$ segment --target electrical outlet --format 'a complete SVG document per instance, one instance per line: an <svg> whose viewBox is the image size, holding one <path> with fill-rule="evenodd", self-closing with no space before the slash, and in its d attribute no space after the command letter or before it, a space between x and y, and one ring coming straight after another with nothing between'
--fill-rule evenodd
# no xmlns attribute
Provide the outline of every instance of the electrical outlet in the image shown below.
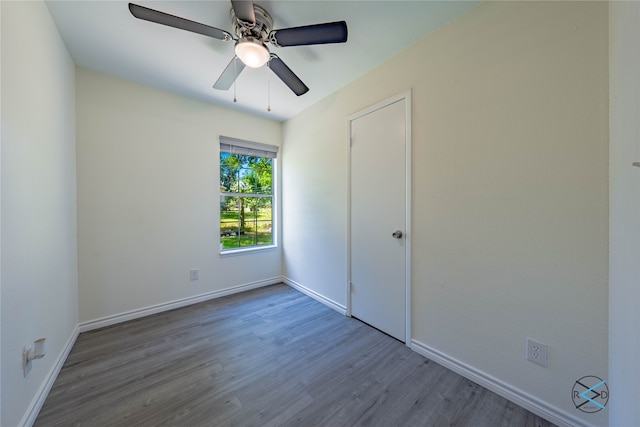
<svg viewBox="0 0 640 427"><path fill-rule="evenodd" d="M197 269L191 269L190 272L190 281L195 281L199 279L199 270Z"/></svg>
<svg viewBox="0 0 640 427"><path fill-rule="evenodd" d="M546 344L541 343L529 338L526 338L526 359L532 362L547 368L547 361L548 349Z"/></svg>

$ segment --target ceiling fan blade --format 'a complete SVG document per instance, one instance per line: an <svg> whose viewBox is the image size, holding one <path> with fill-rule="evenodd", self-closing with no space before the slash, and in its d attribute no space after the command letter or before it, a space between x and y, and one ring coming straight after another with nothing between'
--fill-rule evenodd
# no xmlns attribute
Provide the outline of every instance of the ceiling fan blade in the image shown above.
<svg viewBox="0 0 640 427"><path fill-rule="evenodd" d="M235 56L227 66L213 86L213 88L220 90L227 90L231 87L233 83L240 74L245 67L245 64L236 57Z"/></svg>
<svg viewBox="0 0 640 427"><path fill-rule="evenodd" d="M310 90L289 67L275 54L271 54L271 59L269 63L269 67L297 96L301 96Z"/></svg>
<svg viewBox="0 0 640 427"><path fill-rule="evenodd" d="M271 31L269 38L273 44L280 47L335 43L343 43L347 41L348 34L347 25L345 21L319 24L275 30Z"/></svg>
<svg viewBox="0 0 640 427"><path fill-rule="evenodd" d="M221 40L228 41L233 39L232 35L226 31L193 21L172 15L142 6L131 3L129 3L129 9L133 16L140 19L200 34Z"/></svg>
<svg viewBox="0 0 640 427"><path fill-rule="evenodd" d="M256 24L253 1L251 0L231 0L232 6L236 17L242 21L252 24Z"/></svg>

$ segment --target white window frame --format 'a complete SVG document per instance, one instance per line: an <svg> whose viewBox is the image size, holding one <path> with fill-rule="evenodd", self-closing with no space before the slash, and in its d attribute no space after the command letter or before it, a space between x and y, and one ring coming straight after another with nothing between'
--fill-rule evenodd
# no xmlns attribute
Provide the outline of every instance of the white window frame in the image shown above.
<svg viewBox="0 0 640 427"><path fill-rule="evenodd" d="M278 191L278 161L277 156L279 149L277 146L234 138L220 135L220 140L218 156L218 174L220 170L220 153L225 152L236 153L240 152L258 157L270 157L272 160L272 201L271 205L272 227L272 243L270 244L240 247L236 248L223 250L221 247L220 232L220 215L218 218L218 244L220 248L219 253L223 257L275 250L278 248L278 232L279 228L278 203L279 196ZM218 195L218 201L223 195L230 194L219 190ZM250 193L238 193L245 197L256 196ZM220 175L217 180L220 181Z"/></svg>

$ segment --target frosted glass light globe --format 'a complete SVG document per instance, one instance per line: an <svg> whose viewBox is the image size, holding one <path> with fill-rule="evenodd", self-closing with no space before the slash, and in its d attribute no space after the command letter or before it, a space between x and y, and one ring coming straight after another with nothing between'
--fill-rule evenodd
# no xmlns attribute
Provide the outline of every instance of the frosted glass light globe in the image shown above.
<svg viewBox="0 0 640 427"><path fill-rule="evenodd" d="M240 60L247 66L253 68L260 68L268 62L270 58L270 54L268 49L262 42L250 37L239 39L235 46L235 53Z"/></svg>

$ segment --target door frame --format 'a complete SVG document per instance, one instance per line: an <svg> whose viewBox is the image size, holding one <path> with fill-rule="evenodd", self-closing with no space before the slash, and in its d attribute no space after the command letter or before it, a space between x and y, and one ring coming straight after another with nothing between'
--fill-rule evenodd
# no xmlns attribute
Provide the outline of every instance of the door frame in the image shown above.
<svg viewBox="0 0 640 427"><path fill-rule="evenodd" d="M347 148L347 263L346 298L347 304L346 315L352 318L351 277L352 262L351 255L352 244L351 239L351 177L352 173L351 166L351 144L352 122L357 119L373 112L400 101L404 101L405 105L405 228L404 232L405 240L405 342L406 346L411 346L411 241L412 237L411 228L411 203L412 199L411 182L412 137L411 132L411 88L394 96L390 97L348 116L347 121L347 136L346 140Z"/></svg>

